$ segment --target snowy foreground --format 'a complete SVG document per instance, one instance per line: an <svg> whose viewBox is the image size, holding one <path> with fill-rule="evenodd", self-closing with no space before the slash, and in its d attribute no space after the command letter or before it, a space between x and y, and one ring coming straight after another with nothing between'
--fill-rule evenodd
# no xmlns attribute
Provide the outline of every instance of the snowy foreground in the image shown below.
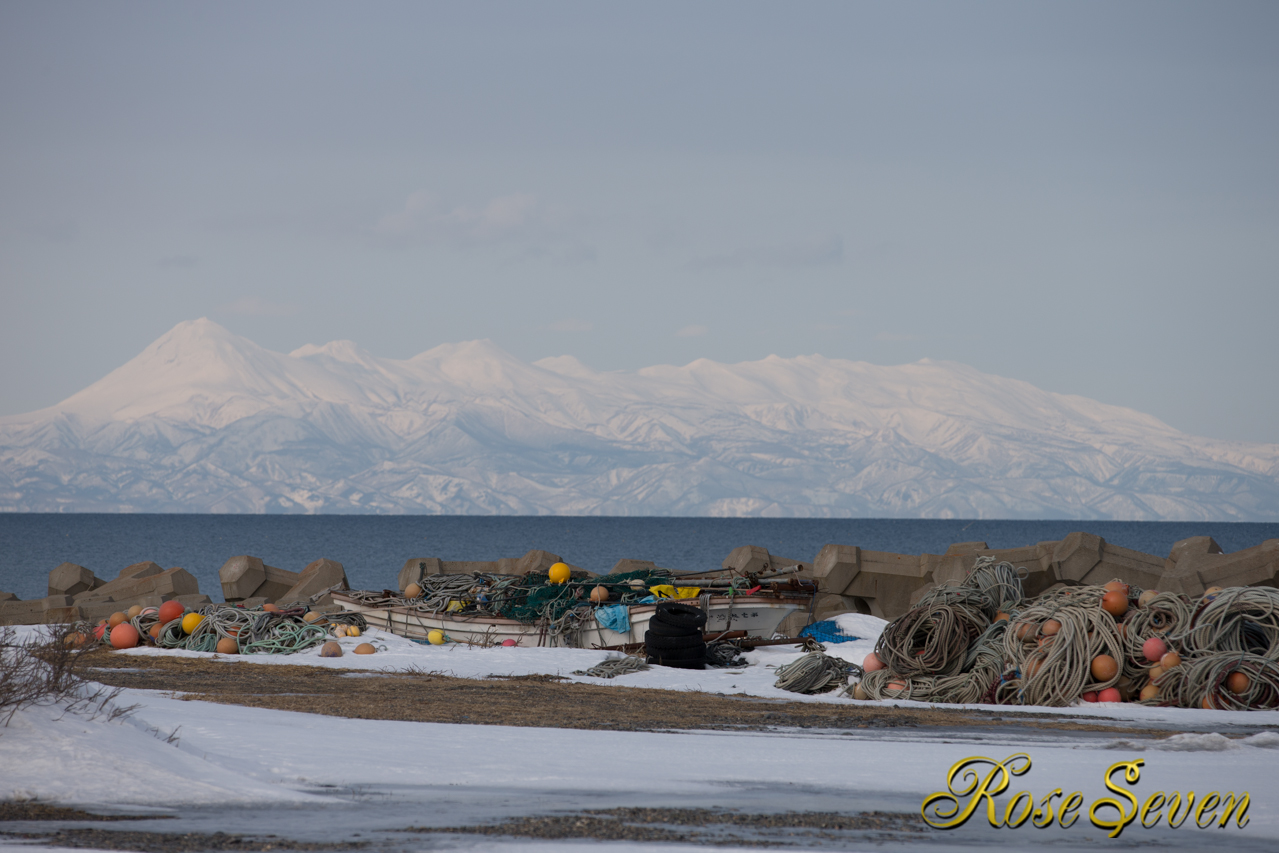
<svg viewBox="0 0 1279 853"><path fill-rule="evenodd" d="M983 812L960 829L839 849L947 849L985 844L1024 850L1050 841L1058 849L1121 849L1139 844L1190 850L1223 843L1234 849L1272 850L1279 846L1279 714L1158 709L1124 705L996 710L1007 726L987 730L894 728L821 731L642 733L359 720L186 701L154 691L126 691L121 701L142 706L128 721L109 723L36 708L21 712L0 735L0 799L29 799L138 814L172 814L178 819L109 825L159 832L246 832L313 840L372 840L376 850L554 850L587 845L598 849L679 851L669 844L513 841L462 835L405 835L392 831L411 826L454 826L491 822L505 817L623 806L737 808L747 811L917 812L925 795L945 789L947 768L967 757L1029 754L1034 765L1009 788L1042 797L1056 787L1084 794L1080 820L1070 829L990 828ZM350 669L434 671L461 677L544 673L623 686L692 690L778 699L854 704L846 698L797 696L773 688L773 667L799 657L792 647L771 647L749 654L746 668L694 672L659 668L606 681L571 675L607 658L607 652L559 649L428 647L374 630L365 635L381 648L376 655L321 659L315 651L282 658L223 658L229 666L302 664ZM1153 791L1250 792L1249 824L1208 829L1128 826L1115 841L1088 823L1088 803L1108 795L1102 779L1112 763L1143 759L1140 781L1129 786L1142 801ZM1166 730L1172 737L1158 740L1031 728L1017 723L1020 714L1048 714ZM847 615L841 627L866 639L828 646L828 652L858 661L871 649L882 621ZM120 654L197 656L193 653L142 649ZM36 831L36 824L0 824L0 831ZM31 848L0 836L0 849ZM918 702L855 703L916 706Z"/></svg>

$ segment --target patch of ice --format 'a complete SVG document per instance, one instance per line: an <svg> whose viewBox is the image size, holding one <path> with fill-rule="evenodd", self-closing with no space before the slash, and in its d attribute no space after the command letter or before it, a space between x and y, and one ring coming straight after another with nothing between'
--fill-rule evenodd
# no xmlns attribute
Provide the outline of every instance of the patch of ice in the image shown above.
<svg viewBox="0 0 1279 853"><path fill-rule="evenodd" d="M1185 733L1173 735L1167 738L1149 741L1116 740L1103 745L1102 749L1134 751L1154 750L1172 752L1219 752L1239 749L1244 745L1269 747L1273 741L1267 739L1254 743L1248 743L1254 738L1262 737L1272 733L1263 733L1248 739L1237 740L1215 733ZM1279 746L1279 735L1274 735L1273 746Z"/></svg>
<svg viewBox="0 0 1279 853"><path fill-rule="evenodd" d="M1279 732L1271 731L1265 731L1242 739L1240 743L1250 746L1269 749L1274 749L1279 748Z"/></svg>
<svg viewBox="0 0 1279 853"><path fill-rule="evenodd" d="M0 733L0 800L22 800L164 806L173 802L213 804L310 800L309 796L246 778L242 773L209 764L204 758L161 736L159 730L136 718L111 722L69 714L57 707L36 707L20 710Z"/></svg>

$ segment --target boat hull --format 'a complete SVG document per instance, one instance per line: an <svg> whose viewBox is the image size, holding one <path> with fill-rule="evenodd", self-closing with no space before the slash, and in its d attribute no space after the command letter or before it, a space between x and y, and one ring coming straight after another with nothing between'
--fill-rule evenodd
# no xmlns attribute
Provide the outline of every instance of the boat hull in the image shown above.
<svg viewBox="0 0 1279 853"><path fill-rule="evenodd" d="M390 605L369 605L341 593L333 593L333 601L348 611L359 613L369 625L414 640L425 641L431 631L440 630L450 641L486 646L499 645L508 639L523 647L559 647L602 648L642 643L650 620L657 609L655 604L630 605L630 631L623 633L604 628L593 622L570 634L551 634L536 626L498 617L478 616L461 616L443 613L422 613L404 606ZM784 618L802 607L795 599L752 597L711 597L707 603L709 614L704 632L711 636L727 632L744 632L747 637L770 638ZM693 600L686 603L701 604L701 600Z"/></svg>

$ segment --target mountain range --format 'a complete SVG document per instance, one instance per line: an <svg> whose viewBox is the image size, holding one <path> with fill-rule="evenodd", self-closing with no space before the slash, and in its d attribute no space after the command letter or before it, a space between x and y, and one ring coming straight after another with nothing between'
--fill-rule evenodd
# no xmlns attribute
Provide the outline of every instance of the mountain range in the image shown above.
<svg viewBox="0 0 1279 853"><path fill-rule="evenodd" d="M1279 519L1279 445L1220 441L1187 435L1146 414L988 374L958 363L925 360L900 366L880 366L813 355L730 364L704 360L632 371L594 371L569 355L524 363L487 340L441 345L406 360L377 358L348 340L305 346L288 354L272 352L204 318L179 324L111 374L53 407L0 420L0 511L512 514L1257 520Z"/></svg>

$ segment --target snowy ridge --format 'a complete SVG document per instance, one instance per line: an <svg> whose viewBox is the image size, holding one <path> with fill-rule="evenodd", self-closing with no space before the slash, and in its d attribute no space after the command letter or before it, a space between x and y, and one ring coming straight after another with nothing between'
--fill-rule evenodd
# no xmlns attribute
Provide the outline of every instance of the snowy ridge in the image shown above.
<svg viewBox="0 0 1279 853"><path fill-rule="evenodd" d="M1149 415L1079 397L1054 394L954 363L928 361L888 367L810 356L733 364L699 360L682 367L661 365L632 372L596 372L568 355L526 364L487 340L441 345L407 360L379 359L348 340L276 354L205 319L181 323L123 366L53 408L0 419L0 511L384 512L759 516L824 516L1274 520L1279 513L1279 445L1224 442L1184 435Z"/></svg>

